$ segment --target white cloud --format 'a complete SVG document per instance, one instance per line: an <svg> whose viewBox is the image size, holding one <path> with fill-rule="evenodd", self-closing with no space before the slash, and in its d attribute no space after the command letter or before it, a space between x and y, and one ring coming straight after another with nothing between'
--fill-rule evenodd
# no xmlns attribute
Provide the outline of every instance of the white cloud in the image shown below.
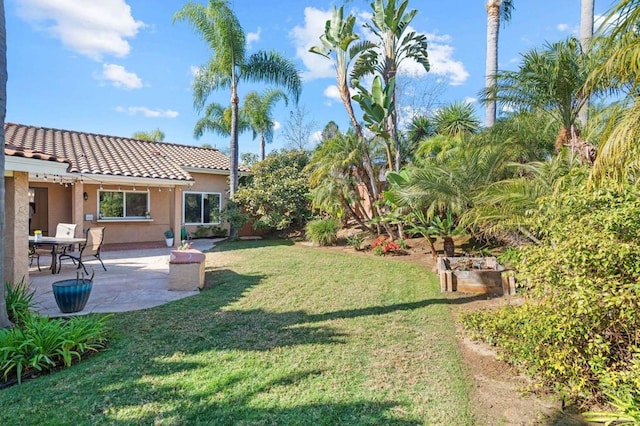
<svg viewBox="0 0 640 426"><path fill-rule="evenodd" d="M464 99L464 103L469 104L473 104L477 102L478 101L477 98L473 97L465 97Z"/></svg>
<svg viewBox="0 0 640 426"><path fill-rule="evenodd" d="M141 114L149 118L175 118L180 114L176 111L170 110L153 110L144 106L126 107L119 106L114 109L118 112L121 112L130 115L134 115Z"/></svg>
<svg viewBox="0 0 640 426"><path fill-rule="evenodd" d="M131 14L131 7L123 0L103 0L97 1L75 0L18 0L18 13L21 18L34 24L38 29L42 29L61 41L67 47L76 52L96 60L101 60L104 55L123 57L129 54L131 48L127 39L135 37L139 29L146 25L141 21L136 21Z"/></svg>
<svg viewBox="0 0 640 426"><path fill-rule="evenodd" d="M322 141L322 131L315 131L310 137L310 141L312 144L316 144Z"/></svg>
<svg viewBox="0 0 640 426"><path fill-rule="evenodd" d="M561 23L556 26L557 30L563 33L578 34L579 30L579 26L567 24L565 23Z"/></svg>
<svg viewBox="0 0 640 426"><path fill-rule="evenodd" d="M594 31L603 33L607 33L611 31L611 30L615 25L615 23L619 20L620 16L617 12L610 18L612 19L607 20L607 15L594 15Z"/></svg>
<svg viewBox="0 0 640 426"><path fill-rule="evenodd" d="M109 81L114 87L128 89L138 89L143 87L143 82L135 73L127 71L123 66L112 64L103 64L103 68L102 73L99 77L99 79L103 79Z"/></svg>
<svg viewBox="0 0 640 426"><path fill-rule="evenodd" d="M273 131L275 131L279 130L282 126L280 122L278 121L274 121L273 124Z"/></svg>
<svg viewBox="0 0 640 426"><path fill-rule="evenodd" d="M247 47L249 47L250 48L252 44L260 40L261 33L261 29L262 28L258 27L257 32L250 32L246 34L246 41Z"/></svg>
<svg viewBox="0 0 640 426"><path fill-rule="evenodd" d="M310 80L318 78L322 78L335 77L335 71L333 66L333 62L317 54L309 52L310 47L322 44L319 38L324 32L325 23L331 16L331 11L325 11L311 7L306 7L304 13L304 26L295 26L291 33L296 49L296 57L300 59L306 68L302 75L305 80Z"/></svg>
<svg viewBox="0 0 640 426"><path fill-rule="evenodd" d="M464 84L469 76L469 72L465 68L463 62L453 59L455 48L450 44L451 38L447 35L439 35L427 33L429 59L430 65L430 72L439 76L445 77L451 86L456 86ZM413 62L416 65L418 65L414 60L407 63Z"/></svg>

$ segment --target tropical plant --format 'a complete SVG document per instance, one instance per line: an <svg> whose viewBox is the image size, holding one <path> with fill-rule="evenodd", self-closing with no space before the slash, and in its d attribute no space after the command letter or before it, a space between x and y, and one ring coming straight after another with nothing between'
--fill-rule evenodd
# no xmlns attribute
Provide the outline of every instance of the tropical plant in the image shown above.
<svg viewBox="0 0 640 426"><path fill-rule="evenodd" d="M232 107L225 107L217 103L211 103L206 107L204 116L197 121L194 127L194 137L197 139L201 138L205 132L211 132L223 136L230 136L232 129ZM237 130L239 134L250 129L249 128L247 120L243 114L239 113L237 120Z"/></svg>
<svg viewBox="0 0 640 426"><path fill-rule="evenodd" d="M637 141L640 136L640 96L638 96L637 83L640 72L640 65L636 58L640 57L640 46L637 40L637 29L640 24L640 0L620 0L607 13L604 21L600 27L600 33L596 40L598 50L602 51L605 58L593 71L589 77L587 84L589 88L605 84L612 94L622 95L623 101L616 113L612 114L607 130L603 136L598 155L590 180L598 185L612 178L619 184L637 180L639 151Z"/></svg>
<svg viewBox="0 0 640 426"><path fill-rule="evenodd" d="M285 93L278 89L268 89L261 95L256 92L250 92L245 96L243 108L243 115L247 121L248 127L253 131L253 138L260 137L260 159L265 160L265 147L266 143L271 143L273 139L273 130L275 124L271 113L277 101L282 100L288 105L288 99Z"/></svg>
<svg viewBox="0 0 640 426"><path fill-rule="evenodd" d="M361 251L363 249L363 245L365 240L365 235L363 232L359 232L351 235L346 238L347 245L348 245L352 247L357 251Z"/></svg>
<svg viewBox="0 0 640 426"><path fill-rule="evenodd" d="M397 122L397 114L395 104L395 86L394 81L403 61L411 59L417 62L425 71L429 71L427 40L426 36L412 31L410 25L418 11L415 9L407 11L408 0L401 1L396 8L396 0L387 0L386 5L384 0L374 0L371 4L373 12L371 23L366 23L365 27L372 32L376 40L373 45L364 48L356 60L352 74L352 80L359 82L363 76L376 74L382 77L385 87L388 91L390 111L385 118L386 131L393 142L395 153L395 158L393 170L399 171L401 166L401 150Z"/></svg>
<svg viewBox="0 0 640 426"><path fill-rule="evenodd" d="M137 139L151 141L160 142L165 140L165 134L158 128L149 132L144 131L140 131L133 133L132 138Z"/></svg>
<svg viewBox="0 0 640 426"><path fill-rule="evenodd" d="M514 8L514 2L511 0L487 0L486 6L487 16L487 38L485 78L485 90L489 90L496 84L496 75L498 68L498 45L500 21L507 22L511 19L511 13ZM488 129L495 124L496 118L496 104L495 100L491 99L485 103L485 125Z"/></svg>
<svg viewBox="0 0 640 426"><path fill-rule="evenodd" d="M312 241L317 243L322 246L334 245L337 240L337 232L339 228L338 222L332 218L323 218L321 219L313 220L307 223L305 229L307 237Z"/></svg>
<svg viewBox="0 0 640 426"><path fill-rule="evenodd" d="M4 2L0 2L0 7L0 141L4 146L5 136L4 128L6 113L6 108L7 94L6 90L7 76L6 47L6 28ZM8 317L4 292L0 292L0 329L13 326ZM6 222L5 215L5 202L0 202L0 241L5 242L5 237ZM0 153L0 173L4 177L5 167L5 154L3 148ZM5 178L0 179L0 199L4 200L5 192ZM0 243L0 258L4 263L5 255L5 245ZM3 266L0 270L0 283L5 283L5 269Z"/></svg>
<svg viewBox="0 0 640 426"><path fill-rule="evenodd" d="M432 120L435 133L451 137L458 136L467 133L476 133L480 128L480 122L475 115L475 110L472 104L465 102L455 102L439 109L435 112Z"/></svg>
<svg viewBox="0 0 640 426"><path fill-rule="evenodd" d="M455 244L453 238L454 235L461 234L462 230L456 222L450 210L447 210L444 216L437 215L433 217L427 229L428 236L440 236L443 240L444 251L447 257L453 257L455 254Z"/></svg>
<svg viewBox="0 0 640 426"><path fill-rule="evenodd" d="M375 200L368 191L360 191L364 187L359 183L365 180L366 173L361 142L353 132L348 132L322 142L312 154L308 167L312 200L313 205L337 218L351 217L367 230L372 231L368 223L372 218L370 210L364 207L373 204Z"/></svg>
<svg viewBox="0 0 640 426"><path fill-rule="evenodd" d="M517 71L498 71L496 84L482 94L482 102L496 101L500 104L516 110L539 110L544 111L561 125L556 141L556 146L558 150L577 134L576 125L578 113L591 93L586 93L584 83L595 64L592 55L582 52L578 39L570 38L566 40L547 45L541 50L532 50L524 54L521 65ZM593 92L597 91L595 86Z"/></svg>
<svg viewBox="0 0 640 426"><path fill-rule="evenodd" d="M5 297L8 315L10 321L17 325L23 324L26 318L31 315L31 310L34 306L33 298L35 294L35 291L30 291L27 283L23 279L13 286L9 283L5 283Z"/></svg>
<svg viewBox="0 0 640 426"><path fill-rule="evenodd" d="M212 51L211 59L204 65L200 67L193 84L194 94L194 103L199 112L203 108L210 93L219 89L230 89L231 94L230 159L230 196L234 196L238 185L238 103L238 85L242 80L251 81L262 81L282 87L292 94L297 103L301 89L301 78L293 63L287 59L272 51L259 51L248 56L245 51L246 47L246 39L245 34L229 2L225 0L209 0L206 6L200 3L188 2L174 16L174 21L186 21L201 35Z"/></svg>

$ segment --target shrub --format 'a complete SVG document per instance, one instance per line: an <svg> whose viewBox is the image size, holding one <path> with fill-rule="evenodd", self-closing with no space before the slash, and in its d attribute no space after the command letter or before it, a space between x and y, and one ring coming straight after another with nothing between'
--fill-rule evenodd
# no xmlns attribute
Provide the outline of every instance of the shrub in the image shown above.
<svg viewBox="0 0 640 426"><path fill-rule="evenodd" d="M69 320L53 319L36 314L24 316L20 327L0 330L0 371L6 380L15 375L19 384L24 375L32 371L42 371L49 370L61 365L68 367L72 364L74 358L80 359L86 351L95 351L103 347L106 341L105 334L106 329L105 322L106 316L97 319L90 317L76 317Z"/></svg>
<svg viewBox="0 0 640 426"><path fill-rule="evenodd" d="M525 285L527 300L522 306L505 308L496 312L472 314L463 318L463 322L476 336L499 346L504 357L523 366L544 384L550 385L573 399L591 399L603 397L605 393L614 394L619 400L632 401L631 392L640 388L640 292L640 227L636 218L640 215L640 195L631 188L620 192L603 190L593 194L583 194L584 188L576 188L574 192L542 202L537 213L532 216L532 228L543 237L543 244L521 248L518 278Z"/></svg>
<svg viewBox="0 0 640 426"><path fill-rule="evenodd" d="M307 236L310 240L319 244L322 246L333 245L337 240L337 232L339 228L338 222L332 218L325 218L311 221L305 226Z"/></svg>
<svg viewBox="0 0 640 426"><path fill-rule="evenodd" d="M372 249L375 254L380 256L389 253L393 253L398 251L401 249L401 245L385 236L378 236L372 244Z"/></svg>
<svg viewBox="0 0 640 426"><path fill-rule="evenodd" d="M5 283L5 299L8 316L10 321L19 326L27 318L31 315L31 310L34 306L33 298L34 296L34 292L29 290L28 286L23 279L13 287L9 282Z"/></svg>
<svg viewBox="0 0 640 426"><path fill-rule="evenodd" d="M364 233L357 233L347 237L347 245L351 246L357 251L358 251L362 250L365 238Z"/></svg>

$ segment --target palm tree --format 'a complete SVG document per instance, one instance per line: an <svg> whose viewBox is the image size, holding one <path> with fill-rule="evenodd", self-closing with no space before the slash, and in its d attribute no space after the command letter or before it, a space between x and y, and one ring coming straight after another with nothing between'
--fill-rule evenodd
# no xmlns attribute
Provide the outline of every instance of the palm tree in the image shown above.
<svg viewBox="0 0 640 426"><path fill-rule="evenodd" d="M625 94L622 105L618 107L618 112L612 115L607 131L603 137L604 143L600 145L599 153L590 178L591 182L600 183L609 176L620 183L626 183L630 178L636 181L639 168L640 151L637 142L640 138L640 96L637 89L637 83L640 72L640 47L637 30L640 25L640 0L622 0L609 10L601 29L609 27L611 32L601 37L599 49L606 52L606 60L594 69L587 83L589 87L604 83L616 94Z"/></svg>
<svg viewBox="0 0 640 426"><path fill-rule="evenodd" d="M583 52L587 52L590 48L590 45L593 34L594 18L594 0L581 0L581 10L580 33L580 42ZM579 121L583 129L586 127L589 116L588 109L589 111L589 99L587 98L583 106L579 112Z"/></svg>
<svg viewBox="0 0 640 426"><path fill-rule="evenodd" d="M160 142L165 140L165 134L158 128L149 132L141 131L135 132L132 136L132 138L137 139L151 141Z"/></svg>
<svg viewBox="0 0 640 426"><path fill-rule="evenodd" d="M485 90L489 90L496 82L496 75L498 67L498 52L499 30L500 22L509 22L512 10L514 9L513 0L488 0L486 5L487 15L487 48L485 78ZM495 124L496 118L496 102L493 99L485 104L485 127L491 127Z"/></svg>
<svg viewBox="0 0 640 426"><path fill-rule="evenodd" d="M428 58L427 39L424 34L418 34L410 30L410 25L418 10L407 10L408 0L404 0L396 8L396 0L387 0L386 6L383 0L375 0L372 4L373 11L372 24L364 24L377 39L376 47L367 47L357 58L352 75L356 82L366 75L378 74L382 77L385 88L391 88L391 96L390 100L391 110L386 121L386 129L392 139L395 151L394 169L399 172L401 164L401 149L397 126L397 113L395 105L395 77L403 61L407 59L415 60L427 72L430 68Z"/></svg>
<svg viewBox="0 0 640 426"><path fill-rule="evenodd" d="M282 99L288 106L288 99L285 93L278 89L268 89L261 95L254 91L247 94L244 100L243 113L249 126L253 132L253 139L260 135L261 160L265 160L265 143L272 143L274 123L272 116L272 110L276 102Z"/></svg>
<svg viewBox="0 0 640 426"><path fill-rule="evenodd" d="M558 151L564 144L581 142L575 129L578 113L588 96L584 88L584 84L590 71L594 66L591 56L582 52L578 39L570 38L564 41L546 45L543 50L534 50L524 53L522 63L517 71L502 71L497 74L496 84L482 95L482 101L486 103L496 101L513 109L533 111L537 109L544 111L561 125L556 141ZM594 153L590 151L585 156L586 161L593 161Z"/></svg>
<svg viewBox="0 0 640 426"><path fill-rule="evenodd" d="M214 133L223 136L230 136L232 127L232 107L225 107L216 103L212 103L207 106L204 117L199 119L194 127L194 137L198 139L203 136L205 131ZM246 119L242 113L240 112L237 119L237 128L238 134L250 129Z"/></svg>
<svg viewBox="0 0 640 426"><path fill-rule="evenodd" d="M202 37L212 51L211 59L201 67L194 80L194 104L198 110L202 110L210 93L220 89L230 89L231 94L230 159L230 196L235 195L238 183L238 103L238 83L243 80L272 83L282 87L292 94L297 102L301 91L301 78L293 63L287 59L272 51L259 51L248 56L245 51L246 43L245 34L229 2L225 0L209 0L206 6L200 3L190 2L174 15L174 21L187 21Z"/></svg>
<svg viewBox="0 0 640 426"><path fill-rule="evenodd" d="M356 19L354 15L349 15L345 20L344 16L343 7L333 9L331 19L326 21L324 34L320 35L321 46L312 46L310 52L318 54L333 61L336 71L336 83L343 103L351 121L356 137L360 141L366 175L361 177L370 195L373 200L378 199L377 178L374 169L373 162L366 143L363 138L362 128L354 113L351 96L347 79L351 62L364 50L374 47L373 43L366 41L355 43L359 37L353 30Z"/></svg>
<svg viewBox="0 0 640 426"><path fill-rule="evenodd" d="M5 181L4 177L5 167L5 155L4 151L5 139L4 126L6 114L6 103L7 99L6 94L7 72L6 43L6 28L4 6L4 1L0 3L0 139L3 147L0 151L0 173L3 177L0 181L0 214L0 262L5 262L5 230L6 224L5 217ZM0 270L0 301L0 328L7 328L12 326L7 313L4 286L5 280L4 265Z"/></svg>

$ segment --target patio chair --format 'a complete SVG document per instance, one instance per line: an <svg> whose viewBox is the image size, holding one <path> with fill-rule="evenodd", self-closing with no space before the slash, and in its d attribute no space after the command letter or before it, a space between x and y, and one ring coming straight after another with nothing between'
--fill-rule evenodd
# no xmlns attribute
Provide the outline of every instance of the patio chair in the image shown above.
<svg viewBox="0 0 640 426"><path fill-rule="evenodd" d="M59 257L59 266L58 273L60 270L62 265L62 261L67 258L72 260L74 264L78 263L77 269L83 268L85 274L88 274L86 267L84 263L88 257L93 257L99 260L104 270L107 270L100 256L100 253L104 238L104 227L95 227L93 228L89 228L86 233L86 242L80 245L79 251L77 255L66 252L62 253Z"/></svg>
<svg viewBox="0 0 640 426"><path fill-rule="evenodd" d="M52 249L38 247L38 245L34 245L32 249L29 252L30 266L35 258L39 272L41 271L40 264L40 256L52 256L52 252L54 255L63 254L73 246L59 246L54 253ZM75 235L76 224L59 223L56 228L55 238L73 238Z"/></svg>

